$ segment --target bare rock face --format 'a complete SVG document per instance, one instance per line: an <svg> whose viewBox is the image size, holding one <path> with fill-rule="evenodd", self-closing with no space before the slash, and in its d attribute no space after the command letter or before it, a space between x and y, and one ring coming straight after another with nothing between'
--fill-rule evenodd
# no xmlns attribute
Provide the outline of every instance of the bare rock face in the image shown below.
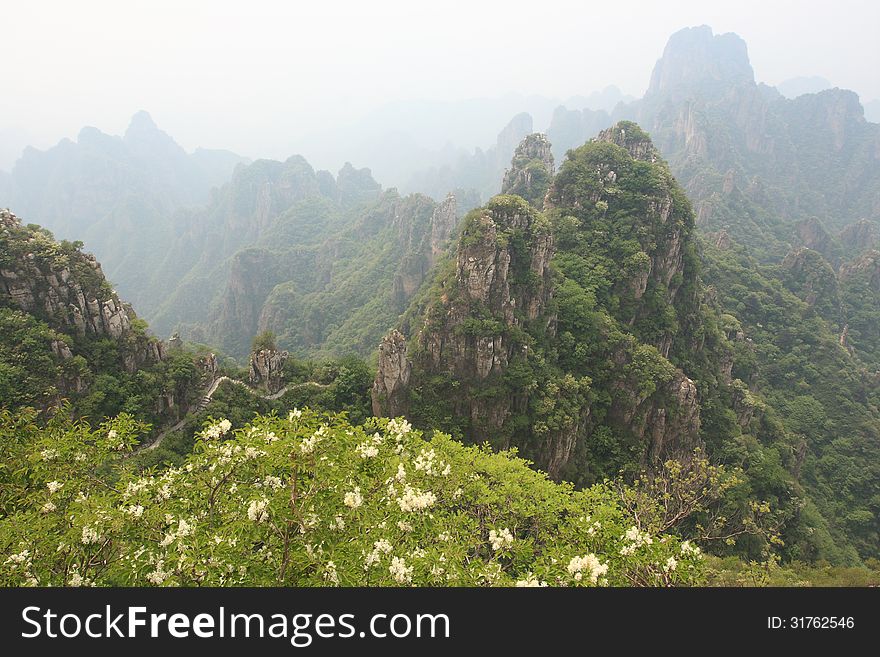
<svg viewBox="0 0 880 657"><path fill-rule="evenodd" d="M534 320L543 313L551 293L549 264L553 254L552 239L549 227L540 222L537 214L523 200L510 196L495 199L469 221L463 231L457 254L454 286L443 305L442 325L436 330L424 330L418 339L428 360L428 370L447 372L463 379L486 379L490 374L502 372L507 365L513 347L503 336L504 328L521 325L523 319ZM533 284L527 285L516 282L513 270L527 272ZM472 321L474 309L480 309L482 316L491 317L478 326ZM523 237L515 243L509 238L515 234Z"/></svg>
<svg viewBox="0 0 880 657"><path fill-rule="evenodd" d="M412 364L407 358L407 347L405 337L394 328L383 340L379 348L378 369L371 393L373 414L377 416L397 417L408 413L407 390L412 372Z"/></svg>
<svg viewBox="0 0 880 657"><path fill-rule="evenodd" d="M860 253L880 246L880 224L864 219L862 219L845 227L840 233L838 238L844 248L848 251L854 253Z"/></svg>
<svg viewBox="0 0 880 657"><path fill-rule="evenodd" d="M551 179L555 172L554 160L551 149L551 145L545 134L534 133L526 136L518 146L511 161L511 166L505 173L502 185L502 194L515 194L524 198L537 207L542 207L544 199Z"/></svg>
<svg viewBox="0 0 880 657"><path fill-rule="evenodd" d="M711 28L704 26L685 28L672 35L653 71L647 95L652 96L663 93L683 96L696 87L722 90L730 85L754 83L754 75L748 59L746 43L733 33L713 35Z"/></svg>
<svg viewBox="0 0 880 657"><path fill-rule="evenodd" d="M205 381L210 382L219 377L219 365L217 357L214 352L196 360L196 366L202 377Z"/></svg>
<svg viewBox="0 0 880 657"><path fill-rule="evenodd" d="M607 419L611 425L625 429L647 445L644 455L646 466L666 460L689 455L695 447L702 446L699 434L701 423L698 391L694 382L678 369L670 381L649 394L637 392L637 388L625 379L618 380L613 386L615 391Z"/></svg>
<svg viewBox="0 0 880 657"><path fill-rule="evenodd" d="M449 193L443 202L438 205L433 214L431 220L431 231L430 242L431 264L435 261L438 256L442 253L453 234L458 221L457 214L457 202L454 194Z"/></svg>
<svg viewBox="0 0 880 657"><path fill-rule="evenodd" d="M271 394L278 392L284 386L283 375L283 366L289 356L288 351L266 350L253 351L250 358L249 382L254 385L261 386Z"/></svg>
<svg viewBox="0 0 880 657"><path fill-rule="evenodd" d="M855 277L866 278L871 288L880 293L880 251L876 250L871 250L864 254L853 262L847 265L842 266L840 270L840 280L844 280Z"/></svg>
<svg viewBox="0 0 880 657"><path fill-rule="evenodd" d="M124 365L129 372L134 371L143 364L162 360L166 356L164 343L134 333L131 322L137 317L131 307L123 303L107 283L100 265L92 255L72 250L66 251L44 233L32 232L25 243L27 249L6 254L0 269L0 292L23 311L45 320L54 328L63 332L122 341L132 337L131 346L124 353ZM0 230L8 235L22 232L21 220L8 210L0 210Z"/></svg>

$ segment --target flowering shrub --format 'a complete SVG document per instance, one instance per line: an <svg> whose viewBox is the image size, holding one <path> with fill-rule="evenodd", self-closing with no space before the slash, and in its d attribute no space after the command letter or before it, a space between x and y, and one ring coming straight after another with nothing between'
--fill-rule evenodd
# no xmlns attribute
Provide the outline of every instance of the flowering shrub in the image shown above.
<svg viewBox="0 0 880 657"><path fill-rule="evenodd" d="M298 409L285 417L259 416L249 425L234 431L226 420L213 421L202 431L195 450L181 466L139 474L125 457L144 428L125 415L95 428L57 418L41 429L30 416L0 413L0 487L4 491L0 499L0 582L4 585L147 585L462 586L572 586L683 585L699 583L703 573L700 549L671 535L652 535L618 504L618 493L605 485L578 491L550 480L513 455L461 444L438 432L427 441L403 419L373 419L353 427L342 418Z"/></svg>

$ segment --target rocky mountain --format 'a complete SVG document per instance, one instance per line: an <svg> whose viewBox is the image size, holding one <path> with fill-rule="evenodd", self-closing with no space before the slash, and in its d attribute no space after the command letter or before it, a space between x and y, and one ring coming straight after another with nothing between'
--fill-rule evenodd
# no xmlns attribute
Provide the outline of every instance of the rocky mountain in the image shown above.
<svg viewBox="0 0 880 657"><path fill-rule="evenodd" d="M787 98L774 88L756 83L744 40L733 34L715 35L708 26L683 29L671 37L652 74L650 85L643 99L617 107L611 115L557 110L548 132L558 156L615 120L632 119L645 128L694 203L698 225L709 231L724 230L735 239L760 250L764 257L782 259L793 239L791 224L813 216L836 231L859 218L875 219L880 211L880 125L867 122L857 96L853 92L836 88Z"/></svg>
<svg viewBox="0 0 880 657"><path fill-rule="evenodd" d="M393 414L404 412L417 421L447 427L476 442L488 441L502 449L515 446L553 476L586 480L603 466L586 456L595 435L610 431L632 450L627 458L644 465L675 453L686 453L700 444L700 412L696 384L668 359L680 326L684 351L690 315L697 305L691 207L643 131L627 122L601 134L597 140L571 153L554 179L549 144L544 136L528 135L516 151L504 186L515 184L534 162L552 183L536 209L519 196L503 194L465 216L453 265L435 275L427 298L419 301L403 328L412 332L406 339L399 331L389 335L380 347L379 371L373 391L374 409ZM601 282L587 273L599 269L605 273ZM657 321L658 313L671 319L668 327Z"/></svg>
<svg viewBox="0 0 880 657"><path fill-rule="evenodd" d="M298 155L283 163L262 160L238 169L230 182L215 193L212 203L187 217L188 231L179 236L150 285L166 291L166 299L149 321L161 333L179 332L184 338L216 344L232 355L243 357L249 352L251 337L267 329L275 332L282 347L300 355L339 355L352 352L367 354L405 308L453 235L458 221L457 198L449 194L441 204L419 194L403 197L395 190L382 191L367 169L357 169L348 164L336 175L314 169Z"/></svg>
<svg viewBox="0 0 880 657"><path fill-rule="evenodd" d="M146 285L175 240L181 220L176 213L181 208L206 202L212 188L225 182L242 158L230 152L200 149L189 155L167 134L159 129L145 111L135 114L124 136L111 136L91 127L84 128L75 141L66 139L47 151L26 148L4 185L0 181L0 207L10 207L64 238L82 240L101 261L108 275L126 296L147 314L154 310L163 295Z"/></svg>
<svg viewBox="0 0 880 657"><path fill-rule="evenodd" d="M550 143L545 134L535 133L526 137L515 150L510 167L505 173L501 189L501 194L514 194L520 196L538 207L542 207L549 183L555 172L554 161Z"/></svg>
<svg viewBox="0 0 880 657"><path fill-rule="evenodd" d="M131 306L123 302L105 279L101 266L93 255L81 252L82 242L55 241L51 233L32 224L24 225L18 217L7 210L0 210L0 390L5 408L28 404L48 409L64 398L73 400L75 410L84 414L120 411L123 403L132 410L139 408L148 418L157 418L185 403L192 372L185 367L172 373L166 345L148 334L143 321L138 319ZM140 387L137 396L123 397L126 386Z"/></svg>
<svg viewBox="0 0 880 657"><path fill-rule="evenodd" d="M834 235L818 220L804 221L794 232L802 242L777 264L761 265L724 230L703 239L698 235L697 214L649 135L633 122L620 122L568 154L537 207L517 195L501 195L465 216L453 260L436 269L395 329L381 343L372 396L374 413L405 415L418 426L442 427L467 441L488 442L497 449L514 448L556 478L586 483L647 467L649 472L671 457L685 462L697 448L716 460L742 466L749 496L767 499L785 521L785 553L851 564L876 553L874 513L874 458L858 451L880 437L876 375L863 367L874 354L854 345L877 345L875 305L863 301L877 290L876 252L867 251L852 265L844 245L874 233L871 222L859 222ZM507 180L517 180L524 163L536 163L541 157L514 157ZM847 494L830 494L831 482L853 475ZM518 154L534 154L535 137L526 137ZM839 270L816 247L843 258ZM846 464L859 462L859 476Z"/></svg>

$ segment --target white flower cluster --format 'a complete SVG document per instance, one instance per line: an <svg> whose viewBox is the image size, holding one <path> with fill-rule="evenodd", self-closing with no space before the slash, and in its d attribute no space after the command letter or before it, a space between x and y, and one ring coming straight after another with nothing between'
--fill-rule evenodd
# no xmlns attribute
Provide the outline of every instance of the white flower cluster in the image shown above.
<svg viewBox="0 0 880 657"><path fill-rule="evenodd" d="M653 543L653 540L649 534L641 531L636 527L634 526L627 530L624 537L630 542L620 550L620 555L627 556L633 554L637 549L645 545L649 545Z"/></svg>
<svg viewBox="0 0 880 657"><path fill-rule="evenodd" d="M489 541L493 550L498 551L506 547L509 547L513 544L514 538L512 534L508 528L504 528L499 531L492 529L489 533Z"/></svg>
<svg viewBox="0 0 880 657"><path fill-rule="evenodd" d="M70 577L67 583L69 587L87 587L92 585L93 583L91 579L82 577L78 572L74 572Z"/></svg>
<svg viewBox="0 0 880 657"><path fill-rule="evenodd" d="M261 523L266 521L269 517L268 504L268 500L264 498L259 500L254 500L250 502L247 512L248 519L254 522Z"/></svg>
<svg viewBox="0 0 880 657"><path fill-rule="evenodd" d="M662 569L667 572L671 572L675 570L677 566L678 562L672 555L667 560Z"/></svg>
<svg viewBox="0 0 880 657"><path fill-rule="evenodd" d="M412 427L409 422L402 418L392 418L387 425L387 431L389 435L391 435L397 439L401 438L412 431Z"/></svg>
<svg viewBox="0 0 880 657"><path fill-rule="evenodd" d="M326 563L323 574L323 579L337 586L339 585L339 580L337 571L335 563L331 560Z"/></svg>
<svg viewBox="0 0 880 657"><path fill-rule="evenodd" d="M145 508L141 505L130 505L124 508L125 513L139 519L143 514Z"/></svg>
<svg viewBox="0 0 880 657"><path fill-rule="evenodd" d="M366 441L356 446L355 450L363 459L375 457L379 454L378 446L372 441Z"/></svg>
<svg viewBox="0 0 880 657"><path fill-rule="evenodd" d="M227 433L232 427L230 420L223 419L219 422L203 430L202 436L207 439L216 439Z"/></svg>
<svg viewBox="0 0 880 657"><path fill-rule="evenodd" d="M385 539L380 539L374 543L374 549L365 557L364 568L365 570L369 569L372 565L377 564L380 560L382 554L388 554L393 550L391 543Z"/></svg>
<svg viewBox="0 0 880 657"><path fill-rule="evenodd" d="M81 537L82 543L87 545L97 543L101 540L101 535L97 528L89 525L83 527Z"/></svg>
<svg viewBox="0 0 880 657"><path fill-rule="evenodd" d="M154 570L147 574L147 580L154 585L160 585L169 577L170 573L164 570L164 561L160 559L157 563Z"/></svg>
<svg viewBox="0 0 880 657"><path fill-rule="evenodd" d="M180 519L176 530L166 533L161 542L159 543L160 547L166 547L176 540L184 538L192 534L193 532L193 527L190 523L183 519ZM166 515L166 520L170 525L173 521L173 518L169 519Z"/></svg>
<svg viewBox="0 0 880 657"><path fill-rule="evenodd" d="M363 500L360 489L357 485L352 491L344 493L344 504L349 507L356 509L363 505Z"/></svg>
<svg viewBox="0 0 880 657"><path fill-rule="evenodd" d="M568 571L576 581L581 581L585 573L587 574L591 583L596 584L599 577L605 575L609 569L607 563L602 565L595 554L591 553L584 556L572 558L567 567Z"/></svg>
<svg viewBox="0 0 880 657"><path fill-rule="evenodd" d="M262 484L264 487L271 488L276 490L280 489L283 485L281 478L276 476L268 475L263 479Z"/></svg>
<svg viewBox="0 0 880 657"><path fill-rule="evenodd" d="M696 557L701 558L701 551L699 547L691 544L687 539L681 543L680 549L682 554L687 556L691 555Z"/></svg>
<svg viewBox="0 0 880 657"><path fill-rule="evenodd" d="M56 449L48 448L50 449L45 449L40 452L41 459L48 461L53 460L58 457L59 453Z"/></svg>
<svg viewBox="0 0 880 657"><path fill-rule="evenodd" d="M20 564L30 562L30 551L26 549L18 553L11 554L3 564Z"/></svg>
<svg viewBox="0 0 880 657"><path fill-rule="evenodd" d="M302 411L295 407L289 413L288 417L288 421L293 421L302 417Z"/></svg>
<svg viewBox="0 0 880 657"><path fill-rule="evenodd" d="M523 580L517 580L515 584L516 587L547 587L548 585L546 581L538 580L530 571Z"/></svg>
<svg viewBox="0 0 880 657"><path fill-rule="evenodd" d="M50 493L53 494L57 492L62 488L64 484L60 482L56 481L51 481L47 483L47 487Z"/></svg>
<svg viewBox="0 0 880 657"><path fill-rule="evenodd" d="M53 512L57 509L56 505L51 501L47 501L40 509L41 513L47 514Z"/></svg>
<svg viewBox="0 0 880 657"><path fill-rule="evenodd" d="M114 429L108 430L107 438L112 441L118 439L118 432ZM125 448L125 442L119 442L116 446L117 451L123 451Z"/></svg>
<svg viewBox="0 0 880 657"><path fill-rule="evenodd" d="M142 478L135 482L128 482L125 490L123 494L124 497L131 497L136 495L149 487L150 481L144 478Z"/></svg>
<svg viewBox="0 0 880 657"><path fill-rule="evenodd" d="M390 574L397 583L402 584L410 583L412 579L413 566L407 566L404 559L399 557L393 557L389 569Z"/></svg>
<svg viewBox="0 0 880 657"><path fill-rule="evenodd" d="M436 496L431 491L424 491L406 484L403 495L397 499L397 503L402 511L406 512L421 511L434 505L436 501Z"/></svg>
<svg viewBox="0 0 880 657"><path fill-rule="evenodd" d="M447 463L439 463L436 458L436 452L432 449L423 448L419 454L414 460L414 466L417 471L423 471L427 474L433 476L437 475L448 476L451 471L451 466Z"/></svg>
<svg viewBox="0 0 880 657"><path fill-rule="evenodd" d="M303 454L309 454L313 452L318 444L326 434L327 426L323 425L308 438L304 439L300 445L300 449Z"/></svg>

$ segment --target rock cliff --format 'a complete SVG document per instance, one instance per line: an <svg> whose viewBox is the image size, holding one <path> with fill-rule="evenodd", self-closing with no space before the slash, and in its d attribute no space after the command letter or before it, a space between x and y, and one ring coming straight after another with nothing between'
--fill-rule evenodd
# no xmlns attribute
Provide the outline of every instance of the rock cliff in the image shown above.
<svg viewBox="0 0 880 657"><path fill-rule="evenodd" d="M373 413L378 416L397 417L408 413L407 391L412 371L412 365L407 356L407 348L404 336L395 329L385 337L379 347L378 364L378 369L371 393Z"/></svg>
<svg viewBox="0 0 880 657"><path fill-rule="evenodd" d="M100 265L92 255L80 252L76 245L67 242L57 243L47 232L23 226L19 218L7 210L0 210L0 234L4 253L0 262L0 292L8 304L45 321L53 328L61 332L91 338L108 338L126 346L120 353L126 370L133 372L143 365L160 361L165 357L165 344L135 330L132 323L136 316L131 307L122 302L106 280ZM60 355L65 356L67 352L61 350Z"/></svg>
<svg viewBox="0 0 880 657"><path fill-rule="evenodd" d="M427 299L403 325L409 337L395 330L382 342L373 394L375 414L407 414L418 425L441 427L474 442L489 442L498 449L514 447L553 477L587 481L605 459L600 446L610 433L622 445L632 445L631 458L648 467L667 458L685 457L702 444L700 394L696 381L666 358L701 349L705 338L699 326L701 288L696 270L692 210L647 135L636 124L622 123L602 133L598 139L571 153L557 175L550 179L543 212L518 195L501 195L465 216L452 263L432 281ZM530 136L522 144L506 177L506 188L528 189L521 164L535 163L547 172L553 162L544 136ZM720 370L712 376L728 382L733 364L727 348L727 379Z"/></svg>
<svg viewBox="0 0 880 657"><path fill-rule="evenodd" d="M270 394L274 394L283 388L284 382L283 366L289 356L288 352L271 349L262 349L251 353L248 380L252 385L262 387Z"/></svg>
<svg viewBox="0 0 880 657"><path fill-rule="evenodd" d="M545 134L534 133L525 137L518 146L512 159L510 168L505 172L501 190L501 194L517 194L539 208L543 206L544 198L551 179L555 172L554 161L550 143Z"/></svg>

